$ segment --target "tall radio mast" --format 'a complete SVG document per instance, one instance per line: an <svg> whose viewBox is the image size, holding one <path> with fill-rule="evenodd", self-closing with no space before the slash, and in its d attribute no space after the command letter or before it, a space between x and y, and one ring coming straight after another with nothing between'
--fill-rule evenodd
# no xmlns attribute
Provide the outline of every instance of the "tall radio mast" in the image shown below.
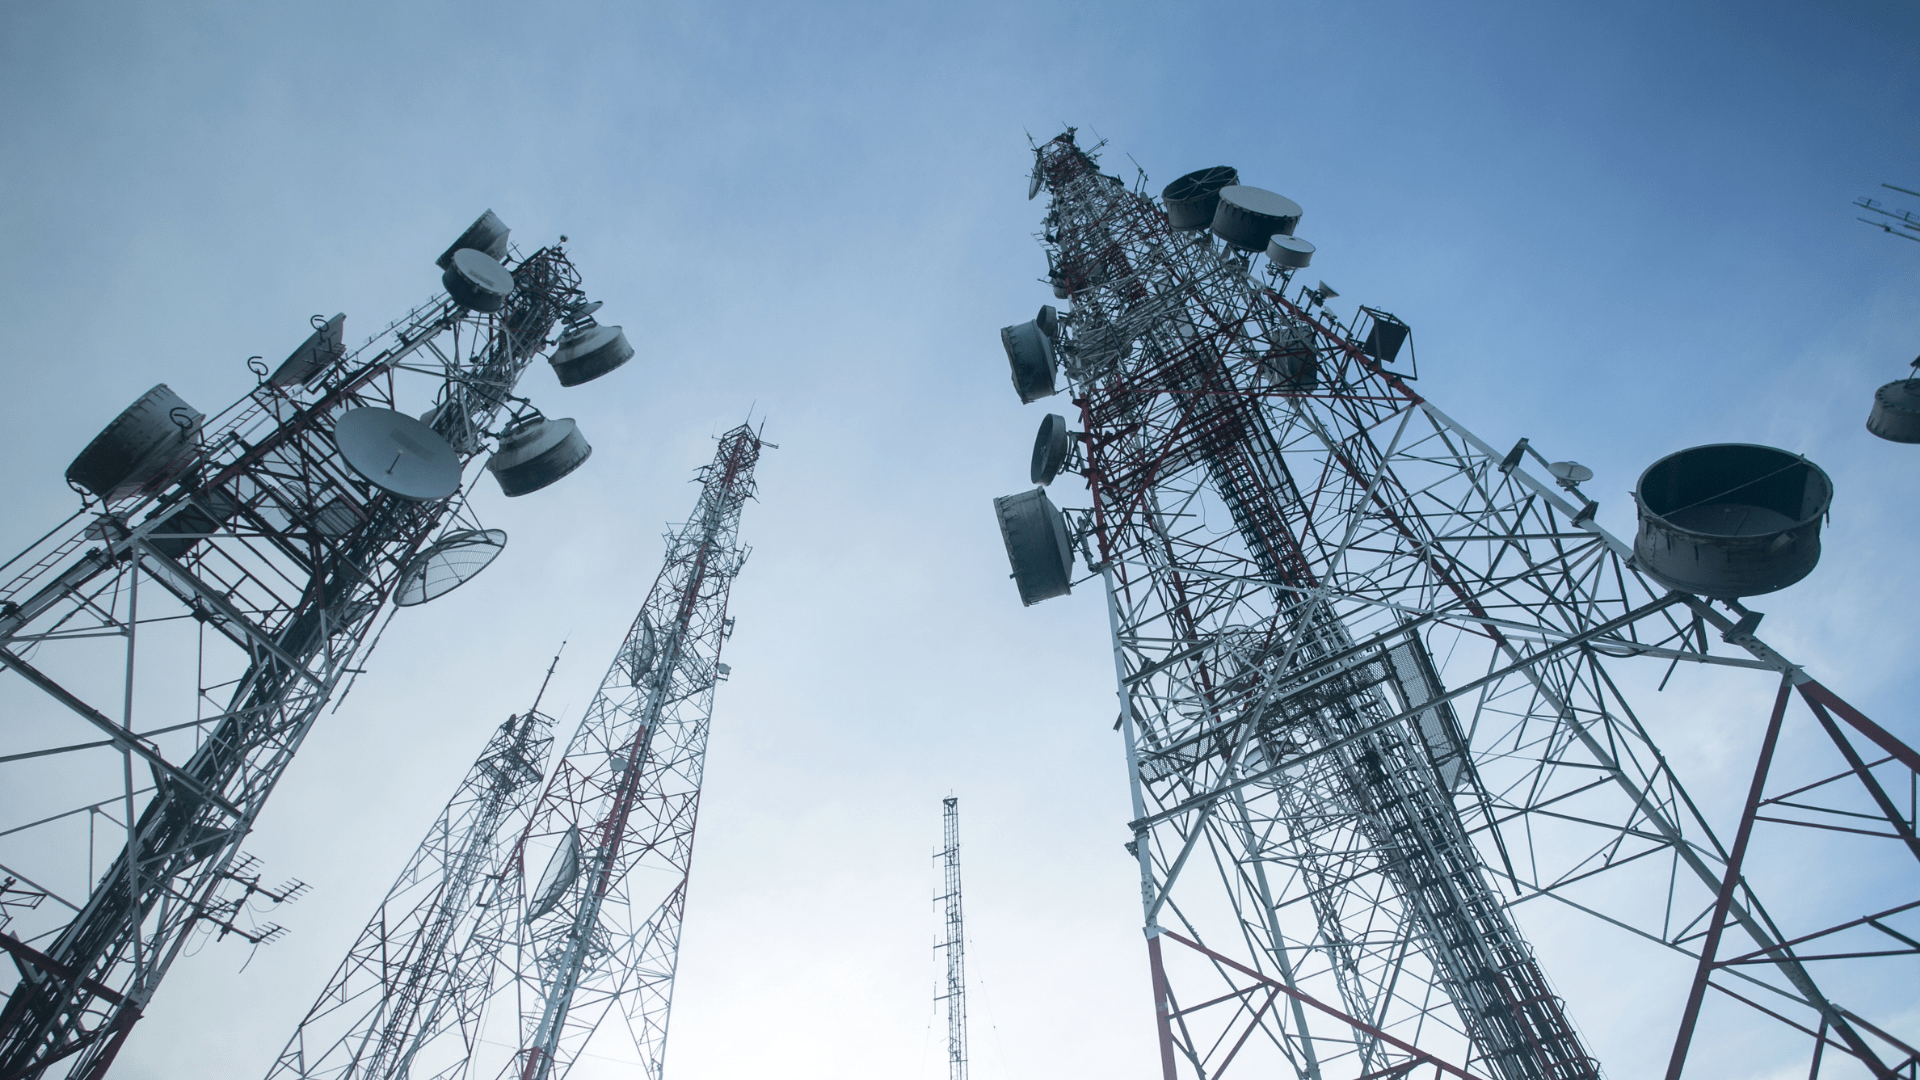
<svg viewBox="0 0 1920 1080"><path fill-rule="evenodd" d="M524 828L545 770L554 719L538 709L559 659L556 655L530 708L509 718L496 730L268 1074L269 1080L375 1080L436 1073L436 1067L471 1057L479 1034L478 1015L495 965L470 945L487 910L509 894L504 869L511 842ZM451 1035L444 1048L436 1040Z"/></svg>
<svg viewBox="0 0 1920 1080"><path fill-rule="evenodd" d="M1654 462L1636 486L1639 532L1630 544L1597 525L1584 465L1547 459L1524 438L1503 452L1417 393L1408 324L1374 307L1336 319L1330 286L1296 284L1315 247L1294 234L1302 208L1220 166L1180 177L1155 201L1101 170L1072 130L1036 148L1028 196L1050 193L1043 233L1055 295L1073 305L1001 331L1021 400L1054 395L1062 367L1077 426L1047 415L1032 450L1033 490L995 501L1019 594L1030 605L1096 582L1107 605L1162 1076L1219 1080L1228 1070L1316 1078L1422 1075L1548 1080L1597 1077L1599 1067L1517 921L1545 908L1621 937L1605 981L1683 1002L1666 1031L1674 1080L1698 1041L1716 1076L1741 1045L1803 1069L1891 1077L1920 1068L1911 989L1920 983L1920 855L1911 802L1920 755L1763 641L1746 599L1794 584L1815 567L1831 483L1800 455L1743 443L1685 449ZM1716 810L1688 791L1656 740L1711 719L1657 708L1653 695L1681 668L1750 722L1725 734L1759 750L1745 803ZM1045 490L1063 472L1085 478L1091 504L1063 515Z"/></svg>
<svg viewBox="0 0 1920 1080"><path fill-rule="evenodd" d="M0 1077L101 1076L195 929L267 941L278 931L240 922L248 900L292 896L299 888L265 891L238 849L318 716L368 658L382 614L441 595L483 568L504 546L505 533L480 527L467 504L465 479L483 462L509 497L537 490L570 473L591 451L571 419L550 420L515 391L526 368L543 352L564 387L602 376L634 355L619 327L597 325L573 264L557 243L519 259L500 219L488 210L438 260L444 292L348 352L342 315L316 320L312 335L277 368L252 362L257 385L210 419L160 384L95 437L66 472L84 506L0 569L0 665L19 676L8 691L18 703L0 758L0 876L38 900L8 899L12 920L0 941L22 975L0 1006Z"/></svg>
<svg viewBox="0 0 1920 1080"><path fill-rule="evenodd" d="M610 1012L617 1012L629 1029L648 1080L661 1080L675 972L715 689L730 671L719 658L734 621L726 615L731 586L750 552L738 538L741 510L755 492L755 469L765 442L744 424L721 435L713 461L700 470L701 493L689 520L668 534L664 565L507 862L507 881L521 886L491 931L502 971L494 994L518 1016L517 1052L498 1075L518 1080L564 1076Z"/></svg>
<svg viewBox="0 0 1920 1080"><path fill-rule="evenodd" d="M943 800L943 849L936 857L942 859L944 874L944 894L936 901L944 901L946 937L936 948L944 950L946 959L946 992L935 1000L945 1000L948 1023L949 1080L967 1080L967 1049L964 947L965 939L961 898L961 881L959 851L957 797L949 796Z"/></svg>

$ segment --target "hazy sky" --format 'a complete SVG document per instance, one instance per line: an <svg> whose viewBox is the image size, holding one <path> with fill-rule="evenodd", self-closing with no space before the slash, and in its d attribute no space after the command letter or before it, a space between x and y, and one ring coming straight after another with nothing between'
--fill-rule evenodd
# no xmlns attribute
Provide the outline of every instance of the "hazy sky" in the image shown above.
<svg viewBox="0 0 1920 1080"><path fill-rule="evenodd" d="M247 844L273 875L309 880L312 896L274 916L294 932L256 956L222 943L178 964L116 1067L122 1078L260 1076L494 725L527 704L556 645L571 640L549 699L570 731L659 565L663 524L686 514L715 433L754 415L772 442L742 533L756 551L734 590L733 676L718 698L668 1061L676 1079L929 1080L945 1070L932 1002L940 796L960 795L978 1080L1157 1076L1149 997L1102 603L1095 589L1023 611L1010 581L988 500L1021 489L1040 407L1017 404L995 331L1048 301L1026 146L1071 124L1109 140L1108 168L1156 181L1222 162L1302 203L1317 276L1413 325L1424 394L1498 446L1526 434L1548 455L1591 465L1603 525L1630 534L1632 481L1658 456L1700 442L1751 440L1805 452L1836 480L1825 562L1809 581L1764 602L1769 640L1909 741L1915 725L1920 448L1875 441L1862 428L1872 391L1920 351L1920 246L1858 224L1851 201L1887 181L1920 190L1920 3L1400 4L8 4L0 8L0 421L9 451L0 547L8 555L74 508L60 472L99 427L156 381L212 414L254 385L243 359L291 351L314 313L344 312L355 344L439 289L433 259L480 210L496 209L525 251L564 232L604 322L622 323L640 355L612 377L567 391L538 369L522 385L549 414L576 417L597 451L558 487L510 502L483 485L478 512L513 537L505 556L472 585L397 618L350 699L317 728ZM1670 1013L1628 1000L1619 973L1554 962L1562 930L1541 926L1543 960L1613 1077L1642 1076L1665 1060ZM1694 728L1655 704L1654 721L1704 769L1695 787L1721 821L1738 804L1759 730Z"/></svg>

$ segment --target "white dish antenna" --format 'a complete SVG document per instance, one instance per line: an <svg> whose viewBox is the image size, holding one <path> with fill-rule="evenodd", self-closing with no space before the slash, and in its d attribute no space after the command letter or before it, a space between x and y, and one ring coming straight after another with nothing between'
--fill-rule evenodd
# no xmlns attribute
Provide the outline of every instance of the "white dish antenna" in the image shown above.
<svg viewBox="0 0 1920 1080"><path fill-rule="evenodd" d="M462 471L459 457L445 439L424 423L393 410L367 407L350 410L341 416L335 427L335 441L343 458L356 473L382 490L413 501L429 501L447 498L459 489Z"/></svg>
<svg viewBox="0 0 1920 1080"><path fill-rule="evenodd" d="M1559 461L1548 464L1548 470L1563 486L1568 488L1593 478L1594 474L1590 468L1573 461Z"/></svg>
<svg viewBox="0 0 1920 1080"><path fill-rule="evenodd" d="M400 607L422 604L453 590L485 569L504 549L507 535L502 529L460 530L448 534L415 557L407 566L394 590L394 603Z"/></svg>
<svg viewBox="0 0 1920 1080"><path fill-rule="evenodd" d="M566 894L578 877L580 868L580 840L577 828L569 828L560 845L553 853L534 893L526 921L531 922L552 910Z"/></svg>

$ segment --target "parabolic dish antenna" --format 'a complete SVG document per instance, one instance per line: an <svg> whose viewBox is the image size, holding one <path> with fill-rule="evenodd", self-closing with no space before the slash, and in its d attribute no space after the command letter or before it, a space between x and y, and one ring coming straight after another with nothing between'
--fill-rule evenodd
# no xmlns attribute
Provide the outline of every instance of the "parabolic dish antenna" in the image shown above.
<svg viewBox="0 0 1920 1080"><path fill-rule="evenodd" d="M1043 182L1039 163L1037 161L1030 177L1029 191L1027 197L1030 201L1037 196Z"/></svg>
<svg viewBox="0 0 1920 1080"><path fill-rule="evenodd" d="M581 847L577 828L569 828L560 845L553 853L534 893L526 920L529 923L552 910L566 894L579 875Z"/></svg>
<svg viewBox="0 0 1920 1080"><path fill-rule="evenodd" d="M502 529L461 530L450 533L413 558L403 572L394 591L394 604L401 607L419 605L450 592L485 569L504 548L508 536Z"/></svg>
<svg viewBox="0 0 1920 1080"><path fill-rule="evenodd" d="M445 439L421 421L392 410L368 407L350 410L341 416L335 427L335 442L348 465L359 475L384 491L416 502L447 498L459 489L462 470L459 457Z"/></svg>
<svg viewBox="0 0 1920 1080"><path fill-rule="evenodd" d="M1557 479L1569 485L1581 483L1593 478L1593 471L1589 468L1574 461L1561 461L1548 464L1548 471Z"/></svg>

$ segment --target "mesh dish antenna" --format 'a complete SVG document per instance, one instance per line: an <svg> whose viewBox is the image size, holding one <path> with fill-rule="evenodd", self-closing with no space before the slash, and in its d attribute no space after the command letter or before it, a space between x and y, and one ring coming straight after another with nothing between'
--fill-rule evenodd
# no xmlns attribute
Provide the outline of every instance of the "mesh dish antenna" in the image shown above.
<svg viewBox="0 0 1920 1080"><path fill-rule="evenodd" d="M533 895L526 921L531 922L550 911L556 906L579 876L581 847L578 828L568 828L560 845L553 853Z"/></svg>
<svg viewBox="0 0 1920 1080"><path fill-rule="evenodd" d="M448 534L415 557L408 565L394 589L393 598L397 607L414 606L434 599L451 591L480 573L503 551L508 536L502 529L460 530Z"/></svg>
<svg viewBox="0 0 1920 1080"><path fill-rule="evenodd" d="M335 424L334 439L342 457L356 473L380 489L411 501L431 501L447 498L459 489L462 471L459 457L446 440L425 424L409 416L389 409L368 407L346 411Z"/></svg>

